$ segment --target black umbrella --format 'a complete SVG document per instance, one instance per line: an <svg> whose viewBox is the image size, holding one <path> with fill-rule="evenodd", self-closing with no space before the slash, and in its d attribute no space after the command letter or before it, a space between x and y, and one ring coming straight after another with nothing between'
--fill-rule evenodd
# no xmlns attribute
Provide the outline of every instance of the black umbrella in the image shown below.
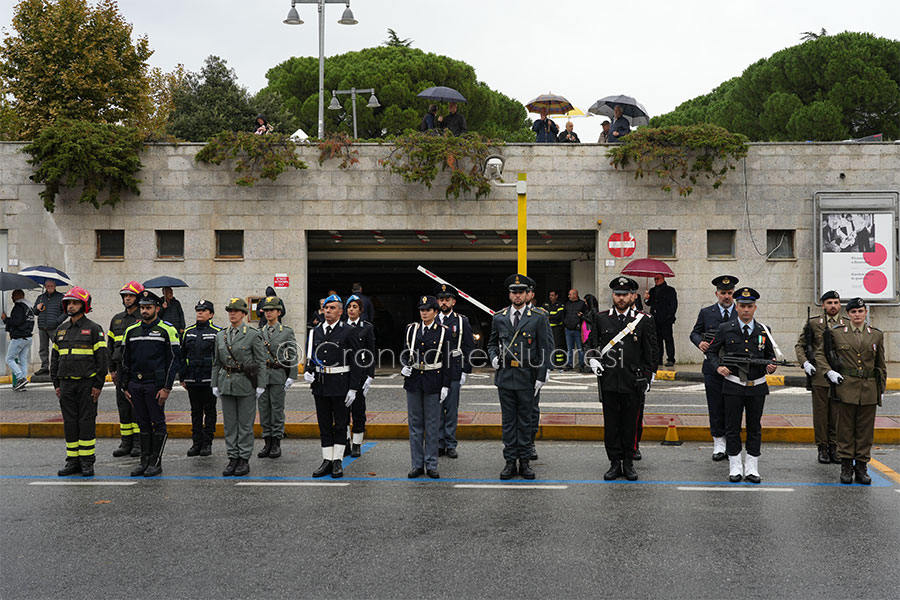
<svg viewBox="0 0 900 600"><path fill-rule="evenodd" d="M143 282L144 288L157 288L168 287L172 288L179 287L189 287L187 283L177 278L168 276L159 276Z"/></svg>
<svg viewBox="0 0 900 600"><path fill-rule="evenodd" d="M7 272L0 270L0 291L5 291L19 289L31 289L39 287L40 285L30 278L19 274Z"/></svg>
<svg viewBox="0 0 900 600"><path fill-rule="evenodd" d="M614 107L618 105L622 107L623 114L633 127L649 124L649 115L645 108L635 98L624 95L615 95L602 98L596 102L588 109L590 113L614 118Z"/></svg>
<svg viewBox="0 0 900 600"><path fill-rule="evenodd" d="M465 97L455 89L443 86L437 86L428 88L417 95L417 97L438 102L465 102L467 101Z"/></svg>

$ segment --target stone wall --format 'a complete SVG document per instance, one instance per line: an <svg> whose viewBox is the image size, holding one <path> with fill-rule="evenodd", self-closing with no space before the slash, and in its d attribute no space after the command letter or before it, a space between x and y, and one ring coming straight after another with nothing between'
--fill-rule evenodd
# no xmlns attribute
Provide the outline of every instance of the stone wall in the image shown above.
<svg viewBox="0 0 900 600"><path fill-rule="evenodd" d="M120 306L115 292L128 278L142 280L162 273L191 279L187 305L200 295L222 306L229 296L255 294L271 283L272 273L289 272L292 286L282 294L289 308L288 322L299 329L306 311L307 250L306 230L410 230L515 229L516 197L513 188L497 188L485 199L446 199L439 181L432 188L406 183L377 164L390 147L375 145L359 145L359 163L345 172L334 160L318 165L318 150L307 146L300 151L309 169L284 173L275 183L265 182L249 188L235 186L227 166L198 165L193 158L201 146L193 144L151 146L142 154L141 196L128 197L117 207L99 209L77 203L71 193L57 201L55 213L45 212L20 143L0 143L0 228L9 230L9 257L24 265L49 264L61 267L95 295L96 319L105 326ZM607 267L605 241L610 233L627 230L637 237L636 257L647 256L647 229L677 229L677 258L669 261L677 275L670 283L678 290L680 307L675 332L680 362L702 358L685 340L700 307L713 302L712 276L730 272L763 294L757 317L769 324L789 359L807 307L813 303L813 193L823 190L864 191L900 189L900 144L805 144L752 144L749 154L718 190L701 181L687 199L660 189L656 176L635 180L632 171L611 168L602 145L510 145L502 148L508 181L518 172L528 172L529 229L597 231L597 280L601 299L606 297L605 283L628 262L622 258ZM887 332L888 360L900 361L900 309L877 306L872 309L873 323ZM796 259L768 261L755 248L765 253L767 229L795 229ZM126 229L125 260L95 260L95 231L99 229ZM706 229L737 229L735 260L711 260L706 256ZM244 260L214 260L216 229L245 230ZM155 229L185 229L185 259L156 260Z"/></svg>

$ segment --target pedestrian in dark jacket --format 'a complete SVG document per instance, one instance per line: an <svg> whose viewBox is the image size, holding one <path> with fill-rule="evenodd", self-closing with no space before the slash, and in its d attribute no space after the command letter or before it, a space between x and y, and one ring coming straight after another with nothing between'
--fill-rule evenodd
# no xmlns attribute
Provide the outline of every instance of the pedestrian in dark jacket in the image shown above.
<svg viewBox="0 0 900 600"><path fill-rule="evenodd" d="M631 132L630 122L624 117L622 107L617 104L614 108L614 112L615 118L611 126L610 132L608 136L608 142L613 143L621 141L623 137Z"/></svg>
<svg viewBox="0 0 900 600"><path fill-rule="evenodd" d="M673 332L673 325L675 321L678 304L676 290L667 284L664 277L657 274L654 279L656 285L645 293L645 299L655 323L657 338L657 363L662 365L662 358L664 347L667 358L666 366L673 366L675 362L675 350Z"/></svg>
<svg viewBox="0 0 900 600"><path fill-rule="evenodd" d="M179 332L179 337L183 334L186 324L183 310L179 301L175 298L171 287L162 287L164 298L161 309L158 315L159 319L172 325Z"/></svg>
<svg viewBox="0 0 900 600"><path fill-rule="evenodd" d="M566 370L571 370L574 366L578 365L580 369L583 365L583 344L581 334L581 327L582 319L587 307L584 301L579 298L578 290L573 288L569 291L568 298L564 305L563 315L563 319L568 356Z"/></svg>
<svg viewBox="0 0 900 600"><path fill-rule="evenodd" d="M436 118L437 107L435 104L431 104L419 127L419 131L424 132L436 129L438 125L437 116Z"/></svg>
<svg viewBox="0 0 900 600"><path fill-rule="evenodd" d="M24 292L18 289L13 291L11 297L14 305L9 316L4 312L0 313L0 317L10 337L10 344L7 351L6 362L16 379L13 390L23 390L27 383L27 373L33 330L35 322L32 310L24 299Z"/></svg>
<svg viewBox="0 0 900 600"><path fill-rule="evenodd" d="M558 135L557 141L561 143L580 143L580 140L578 136L574 131L574 126L572 122L568 121L565 126L565 130Z"/></svg>
<svg viewBox="0 0 900 600"><path fill-rule="evenodd" d="M559 129L555 122L547 116L548 112L547 109L540 109L540 116L541 118L535 121L532 126L532 131L536 132L536 143L555 143L559 134Z"/></svg>
<svg viewBox="0 0 900 600"><path fill-rule="evenodd" d="M438 117L438 126L442 129L449 129L454 136L459 136L467 132L467 126L465 117L457 112L458 105L454 102L450 102L448 105L449 114L445 117Z"/></svg>
<svg viewBox="0 0 900 600"><path fill-rule="evenodd" d="M44 292L38 296L33 305L33 310L37 317L37 323L39 338L39 353L41 365L35 375L49 375L50 341L57 328L65 321L67 317L62 307L63 293L56 291L56 281L48 278L45 282Z"/></svg>

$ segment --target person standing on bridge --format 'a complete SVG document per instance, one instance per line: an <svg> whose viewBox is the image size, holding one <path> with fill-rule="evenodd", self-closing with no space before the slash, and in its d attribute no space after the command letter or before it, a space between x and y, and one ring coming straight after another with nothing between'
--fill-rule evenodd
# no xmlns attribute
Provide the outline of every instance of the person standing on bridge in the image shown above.
<svg viewBox="0 0 900 600"><path fill-rule="evenodd" d="M704 355L702 367L709 416L710 430L713 440L712 461L723 461L726 457L725 424L722 390L723 380L705 355L716 332L721 324L737 318L737 312L734 307L733 297L734 289L738 282L738 278L728 275L722 275L713 279L711 283L716 287L715 295L717 303L701 309L690 335L690 340Z"/></svg>

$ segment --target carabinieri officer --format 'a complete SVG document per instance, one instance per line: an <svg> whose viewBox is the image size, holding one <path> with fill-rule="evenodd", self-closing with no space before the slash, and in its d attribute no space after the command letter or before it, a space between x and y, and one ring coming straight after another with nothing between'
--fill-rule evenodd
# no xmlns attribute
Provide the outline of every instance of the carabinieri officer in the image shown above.
<svg viewBox="0 0 900 600"><path fill-rule="evenodd" d="M468 318L454 311L458 291L452 285L440 284L436 290L435 296L440 307L440 313L437 318L439 323L448 328L450 343L450 387L448 397L441 405L441 419L438 455L445 455L453 459L458 458L456 433L457 429L460 391L472 369L470 358L475 348L473 333Z"/></svg>
<svg viewBox="0 0 900 600"><path fill-rule="evenodd" d="M418 305L421 320L408 324L405 337L405 351L400 355L407 399L409 435L412 467L408 474L408 478L416 478L426 473L433 479L439 478L438 465L438 443L441 427L441 406L447 399L451 382L450 361L450 340L452 336L448 328L437 323L438 302L434 296L421 296Z"/></svg>
<svg viewBox="0 0 900 600"><path fill-rule="evenodd" d="M364 308L364 301L356 294L350 296L346 302L347 319L346 324L354 328L359 338L360 349L356 361L361 368L365 370L365 379L362 385L361 391L351 405L350 415L352 419L352 438L351 443L348 447L350 456L355 458L361 456L361 446L364 440L366 417L366 402L368 391L375 378L376 346L374 327L372 323L363 319L361 315ZM343 454L347 455L347 448Z"/></svg>
<svg viewBox="0 0 900 600"><path fill-rule="evenodd" d="M178 330L157 318L162 300L152 292L144 289L138 299L141 321L130 326L124 333L122 344L123 380L119 384L125 387L124 394L134 407L134 416L140 428L141 457L139 466L132 470L131 476L153 477L162 473L161 461L167 437L167 431L164 407L181 364L181 350Z"/></svg>
<svg viewBox="0 0 900 600"><path fill-rule="evenodd" d="M762 481L758 469L758 460L761 453L761 418L768 389L766 375L776 372L776 365L749 365L745 367L727 367L722 364L728 358L743 358L771 360L776 359L770 330L754 318L760 294L752 288L742 287L734 293L739 318L720 325L706 353L708 362L723 378L722 390L725 418L726 450L730 465L729 482L739 482L743 476L749 482L758 484ZM746 410L746 457L742 466L741 451L741 424Z"/></svg>
<svg viewBox="0 0 900 600"><path fill-rule="evenodd" d="M533 419L534 399L548 379L548 370L554 346L547 317L528 308L526 304L526 291L534 286L534 280L522 274L515 274L508 277L503 284L509 289L510 306L494 314L487 349L493 367L496 371L494 381L498 391L502 415L503 456L507 464L500 474L500 479L507 480L519 474L526 479L535 479L535 474L530 465L530 446Z"/></svg>

